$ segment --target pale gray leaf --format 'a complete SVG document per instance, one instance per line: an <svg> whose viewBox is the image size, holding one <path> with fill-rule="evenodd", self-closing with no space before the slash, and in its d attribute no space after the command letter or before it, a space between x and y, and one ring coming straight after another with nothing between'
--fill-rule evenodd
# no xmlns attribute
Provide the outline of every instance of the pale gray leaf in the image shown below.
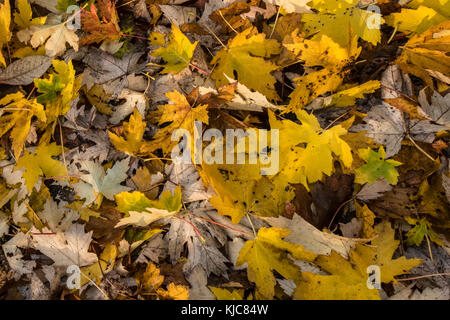
<svg viewBox="0 0 450 320"><path fill-rule="evenodd" d="M139 59L143 53L141 52L126 53L122 59L117 58L102 50L91 48L88 54L84 57L83 61L88 65L90 73L96 84L103 84L109 81L121 78L130 74L137 72L143 68L145 64L137 65Z"/></svg>
<svg viewBox="0 0 450 320"><path fill-rule="evenodd" d="M421 90L419 94L419 100L420 106L423 112L427 116L436 123L450 127L450 93L448 93L444 96L441 96L438 92L434 91L431 100L431 105L428 101L426 97L425 90Z"/></svg>
<svg viewBox="0 0 450 320"><path fill-rule="evenodd" d="M11 85L27 85L32 83L34 79L39 78L44 74L51 65L51 58L45 56L41 56L37 55L35 56L29 56L15 61L9 65L4 71L0 73L0 83Z"/></svg>
<svg viewBox="0 0 450 320"><path fill-rule="evenodd" d="M376 181L372 184L369 183L365 184L358 194L356 196L359 200L366 201L376 199L382 196L383 193L392 190L393 187L387 182L383 180L384 181Z"/></svg>
<svg viewBox="0 0 450 320"><path fill-rule="evenodd" d="M188 252L187 261L183 268L184 274L189 274L196 266L200 266L204 269L208 276L211 272L219 276L223 276L227 277L227 267L225 263L230 261L217 249L218 243L212 235L210 229L214 229L213 225L209 224L202 220L193 218L192 216L186 216L182 218L186 221L178 219L170 219L171 226L166 236L169 241L169 253L171 261L175 265L184 250L184 246L186 243ZM205 239L203 242L192 226L193 224ZM190 223L186 222L187 219Z"/></svg>

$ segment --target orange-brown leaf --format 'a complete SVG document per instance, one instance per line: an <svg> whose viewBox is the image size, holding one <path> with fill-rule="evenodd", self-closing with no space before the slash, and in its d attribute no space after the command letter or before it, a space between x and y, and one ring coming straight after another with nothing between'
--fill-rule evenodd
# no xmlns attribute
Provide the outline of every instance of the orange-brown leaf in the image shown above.
<svg viewBox="0 0 450 320"><path fill-rule="evenodd" d="M82 28L87 34L81 39L80 43L85 44L98 43L104 40L117 40L120 36L120 29L118 23L118 18L115 4L108 0L97 0L98 9L99 9L101 17L98 15L98 11L95 5L92 2L90 6L90 11L81 8L81 18Z"/></svg>

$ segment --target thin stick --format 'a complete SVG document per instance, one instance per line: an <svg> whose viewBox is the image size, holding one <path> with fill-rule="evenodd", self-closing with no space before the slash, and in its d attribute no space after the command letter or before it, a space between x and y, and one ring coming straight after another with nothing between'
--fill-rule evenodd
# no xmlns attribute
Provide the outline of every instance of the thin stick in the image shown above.
<svg viewBox="0 0 450 320"><path fill-rule="evenodd" d="M342 207L353 200L354 200L354 197L351 198L344 202L338 207L333 216L328 226L328 229L330 229L333 222L337 214L341 209Z"/></svg>
<svg viewBox="0 0 450 320"><path fill-rule="evenodd" d="M220 8L218 11L220 15L225 22L231 29L233 31L237 34L239 34L229 23L225 18L220 10Z"/></svg>
<svg viewBox="0 0 450 320"><path fill-rule="evenodd" d="M208 31L209 32L210 32L217 41L225 48L227 48L227 47L220 39L207 25L202 23L202 25L206 27Z"/></svg>
<svg viewBox="0 0 450 320"><path fill-rule="evenodd" d="M269 39L272 38L275 28L277 24L281 8L281 6L279 6L276 17L276 19L274 23L274 25L272 29L271 33L269 37Z"/></svg>
<svg viewBox="0 0 450 320"><path fill-rule="evenodd" d="M349 113L351 110L348 111L338 117L329 124L324 130L326 130L330 128L334 123Z"/></svg>
<svg viewBox="0 0 450 320"><path fill-rule="evenodd" d="M106 299L106 300L110 300L109 296L91 279L81 271L81 268L80 271L81 275L82 275L90 282L103 294Z"/></svg>
<svg viewBox="0 0 450 320"><path fill-rule="evenodd" d="M136 38L144 40L148 40L147 41L150 39L143 37L134 35L126 34L122 33L121 36L133 37Z"/></svg>
<svg viewBox="0 0 450 320"><path fill-rule="evenodd" d="M152 158L142 159L144 162L156 160L163 160L174 161L170 158L165 158L156 157Z"/></svg>
<svg viewBox="0 0 450 320"><path fill-rule="evenodd" d="M246 215L246 216L251 226L252 230L254 234L254 238L255 237L257 236L256 231L252 222L247 212Z"/></svg>
<svg viewBox="0 0 450 320"><path fill-rule="evenodd" d="M68 171L68 169L65 157L64 145L63 141L62 128L59 118L58 119L58 123L60 131L60 137L62 153L63 160L64 166L65 166L67 171Z"/></svg>
<svg viewBox="0 0 450 320"><path fill-rule="evenodd" d="M34 91L35 91L36 87L33 87L33 88L29 94L26 99L28 100L31 96Z"/></svg>
<svg viewBox="0 0 450 320"><path fill-rule="evenodd" d="M395 280L400 281L404 281L415 280L425 278L439 276L450 276L450 273L435 273L437 274L432 274L419 276L415 277L399 279L395 279Z"/></svg>
<svg viewBox="0 0 450 320"><path fill-rule="evenodd" d="M116 7L117 8L121 8L119 7L125 6L134 2L138 0L132 0L130 1L129 1Z"/></svg>
<svg viewBox="0 0 450 320"><path fill-rule="evenodd" d="M408 132L406 135L407 137L419 151L420 151L428 158L432 161L434 162L436 160L432 157L416 143L409 134Z"/></svg>
<svg viewBox="0 0 450 320"><path fill-rule="evenodd" d="M44 180L57 179L74 178L81 178L81 175L67 175L63 176L53 176L45 177Z"/></svg>
<svg viewBox="0 0 450 320"><path fill-rule="evenodd" d="M398 25L397 25L394 30L387 42L388 45L392 40L398 29Z"/></svg>
<svg viewBox="0 0 450 320"><path fill-rule="evenodd" d="M431 261L434 263L432 252L431 247L429 236L426 233L425 236L427 243L430 256Z"/></svg>
<svg viewBox="0 0 450 320"><path fill-rule="evenodd" d="M196 69L202 73L208 76L210 76L210 73L205 70L204 70L201 68L191 63L189 63L189 67L190 66Z"/></svg>

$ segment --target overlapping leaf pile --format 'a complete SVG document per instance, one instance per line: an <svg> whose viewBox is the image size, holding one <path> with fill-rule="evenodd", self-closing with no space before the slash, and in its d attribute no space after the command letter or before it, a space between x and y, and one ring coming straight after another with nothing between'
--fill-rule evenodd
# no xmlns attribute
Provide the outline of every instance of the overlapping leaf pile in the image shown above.
<svg viewBox="0 0 450 320"><path fill-rule="evenodd" d="M60 0L52 1L3 0L0 6L0 245L0 299L295 299L450 299L450 283L443 277L433 277L434 281L411 283L403 275L449 274L450 186L449 141L450 115L450 4L448 0L377 1L323 0L177 1L175 6L169 1ZM243 135L236 138L236 160L219 151L221 145L235 144L230 128ZM259 129L268 134L254 137L259 150L244 141ZM173 156L184 149L185 157Z"/></svg>

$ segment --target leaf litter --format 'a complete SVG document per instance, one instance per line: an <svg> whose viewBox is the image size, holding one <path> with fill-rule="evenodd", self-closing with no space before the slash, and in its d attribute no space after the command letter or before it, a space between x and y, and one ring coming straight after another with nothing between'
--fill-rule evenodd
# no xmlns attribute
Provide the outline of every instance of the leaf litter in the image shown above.
<svg viewBox="0 0 450 320"><path fill-rule="evenodd" d="M384 1L377 2L382 14L367 11L366 1L217 0L201 1L45 1L5 0L0 6L0 236L0 299L353 299L448 299L450 204L449 138L450 111L449 14L432 0L410 1L390 6ZM224 164L225 157L212 147L230 142L229 129L245 134L237 142L261 128L269 132L271 147L257 149L260 157L252 162ZM171 137L178 128L193 136L214 130L215 134L194 147L203 150L203 162L196 161L197 154L186 152L189 162L171 155L178 142ZM367 267L380 267L382 288L369 288ZM80 271L80 286L73 289L67 281L67 266ZM278 156L278 171L268 173L266 158ZM250 144L237 154L249 161L253 155ZM81 7L80 12L66 13L70 3ZM265 142L261 135L254 141Z"/></svg>

